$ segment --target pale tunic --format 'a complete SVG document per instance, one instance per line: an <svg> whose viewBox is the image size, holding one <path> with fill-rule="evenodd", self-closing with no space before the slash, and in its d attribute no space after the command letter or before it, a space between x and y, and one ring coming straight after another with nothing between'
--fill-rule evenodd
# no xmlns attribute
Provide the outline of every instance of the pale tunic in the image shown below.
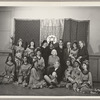
<svg viewBox="0 0 100 100"><path fill-rule="evenodd" d="M45 63L43 57L39 57L41 58L38 58L38 70L40 75L40 79L43 79L43 76L45 67Z"/></svg>
<svg viewBox="0 0 100 100"><path fill-rule="evenodd" d="M90 86L92 86L92 75L90 71L89 73L85 75L86 74L82 74L82 78L83 84L89 83Z"/></svg>
<svg viewBox="0 0 100 100"><path fill-rule="evenodd" d="M70 52L70 54L74 57L72 58L77 58L78 50L79 49L74 50L73 48Z"/></svg>
<svg viewBox="0 0 100 100"><path fill-rule="evenodd" d="M12 48L14 49L16 54L14 55L16 56L20 58L21 58L24 51L24 48L23 47L15 46Z"/></svg>
<svg viewBox="0 0 100 100"><path fill-rule="evenodd" d="M72 72L71 76L74 81L74 82L79 83L82 81L82 72L78 69L80 68L74 68Z"/></svg>
<svg viewBox="0 0 100 100"><path fill-rule="evenodd" d="M32 64L25 64L21 65L21 67L19 71L19 75L18 82L21 83L22 83L24 80L25 82L28 77L30 73L31 65Z"/></svg>
<svg viewBox="0 0 100 100"><path fill-rule="evenodd" d="M91 72L89 72L85 75L86 74L82 74L82 83L80 87L80 91L84 93L90 93L92 89L92 76Z"/></svg>
<svg viewBox="0 0 100 100"><path fill-rule="evenodd" d="M25 51L25 55L30 56L28 57L33 57L31 56L35 55L35 51L34 53L35 49L33 48L27 48Z"/></svg>
<svg viewBox="0 0 100 100"><path fill-rule="evenodd" d="M41 78L40 73L38 69L32 68L31 71L29 83L29 86L32 88L38 88L42 86L42 87L46 84L44 80L42 79Z"/></svg>
<svg viewBox="0 0 100 100"><path fill-rule="evenodd" d="M18 79L19 71L19 70L22 64L22 56L24 52L24 48L22 47L17 46L13 46L13 48L15 51L15 57L16 69L16 74Z"/></svg>
<svg viewBox="0 0 100 100"><path fill-rule="evenodd" d="M2 80L2 83L9 83L13 82L15 69L15 65L13 64L9 65L11 64L5 64L5 71L4 76Z"/></svg>
<svg viewBox="0 0 100 100"><path fill-rule="evenodd" d="M69 58L70 56L72 60L71 59L72 63L77 59L78 52L78 49L74 50L73 48L70 52Z"/></svg>
<svg viewBox="0 0 100 100"><path fill-rule="evenodd" d="M50 55L49 58L48 63L48 67L53 67L53 66L56 61L60 61L59 57L57 56L53 57L55 56Z"/></svg>

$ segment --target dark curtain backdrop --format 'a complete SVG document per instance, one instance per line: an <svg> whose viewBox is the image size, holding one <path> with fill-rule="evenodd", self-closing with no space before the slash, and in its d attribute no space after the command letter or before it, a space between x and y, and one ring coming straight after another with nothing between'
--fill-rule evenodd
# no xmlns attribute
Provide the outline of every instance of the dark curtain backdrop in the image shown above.
<svg viewBox="0 0 100 100"><path fill-rule="evenodd" d="M24 48L33 38L37 47L38 45L39 47L40 39L40 20L23 20L15 19L15 45L20 37L21 38L22 38L24 42ZM82 21L70 19L64 19L64 26L63 37L63 41L65 42L70 41L72 42L81 40L85 41L86 45L87 45L88 36L89 32L88 34L89 26L89 22L88 20Z"/></svg>
<svg viewBox="0 0 100 100"><path fill-rule="evenodd" d="M15 19L15 44L17 44L18 39L21 38L22 38L23 42L23 46L26 47L27 43L28 43L33 39L35 42L36 46L39 46L40 34L40 20L21 20Z"/></svg>
<svg viewBox="0 0 100 100"><path fill-rule="evenodd" d="M89 21L87 20L83 21L79 21L71 19L64 19L64 25L63 38L64 42L71 41L72 42L77 41L78 42L80 40L84 41L86 44L87 47L88 36L89 32L88 34L89 26Z"/></svg>

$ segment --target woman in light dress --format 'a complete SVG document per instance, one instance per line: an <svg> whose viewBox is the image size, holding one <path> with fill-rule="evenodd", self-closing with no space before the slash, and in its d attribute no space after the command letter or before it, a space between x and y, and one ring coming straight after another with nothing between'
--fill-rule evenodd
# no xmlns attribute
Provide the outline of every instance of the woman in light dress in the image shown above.
<svg viewBox="0 0 100 100"><path fill-rule="evenodd" d="M5 71L2 75L2 81L1 82L6 84L7 83L12 83L14 81L15 69L15 65L13 59L12 54L9 54L5 63Z"/></svg>
<svg viewBox="0 0 100 100"><path fill-rule="evenodd" d="M22 46L23 42L22 39L19 39L17 44L19 45L13 45L12 48L15 52L15 56L14 59L15 57L16 69L15 67L16 71L15 69L16 79L14 80L18 80L19 71L22 64L22 57L24 53L24 48Z"/></svg>

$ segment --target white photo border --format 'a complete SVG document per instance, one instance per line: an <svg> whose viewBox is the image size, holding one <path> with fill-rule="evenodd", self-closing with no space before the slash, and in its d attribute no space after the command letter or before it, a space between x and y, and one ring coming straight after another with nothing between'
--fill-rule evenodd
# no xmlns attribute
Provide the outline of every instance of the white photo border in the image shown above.
<svg viewBox="0 0 100 100"><path fill-rule="evenodd" d="M23 1L19 2L13 1L12 3L11 1L9 2L10 1L2 2L4 0L0 1L0 8L2 6L3 7L7 7L5 6L10 7L16 7L14 6L18 7L22 6L20 7L27 7L32 6L30 7L35 6L44 6L42 7L46 6L44 7L48 6L52 7L52 6L67 7L100 7L100 2L95 2L95 0L91 2L90 1L88 2L82 2L84 1L80 2L68 2L70 1L66 2L23 2L25 1L21 2ZM9 98L14 100L14 99L18 98L16 99L25 99L23 98L28 99L34 99L32 98L37 99L47 99L47 98L51 100L52 99L53 100L54 99L58 99L56 100L62 99L60 100L65 99L65 100L68 99L76 99L74 98L79 99L83 99L81 100L86 99L93 99L91 100L96 99L100 99L100 96L15 96L11 95L13 96L0 96L0 100L3 99L9 99Z"/></svg>

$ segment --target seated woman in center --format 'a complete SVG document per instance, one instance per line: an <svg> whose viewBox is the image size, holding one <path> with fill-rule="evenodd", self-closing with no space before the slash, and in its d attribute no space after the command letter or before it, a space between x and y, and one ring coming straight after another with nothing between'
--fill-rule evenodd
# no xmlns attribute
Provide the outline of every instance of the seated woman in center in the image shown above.
<svg viewBox="0 0 100 100"><path fill-rule="evenodd" d="M58 58L56 49L54 49L51 51L51 55L49 56L48 63L47 74L48 72L53 66L56 61L60 61L59 56Z"/></svg>
<svg viewBox="0 0 100 100"><path fill-rule="evenodd" d="M46 86L46 82L42 79L41 78L39 71L38 61L36 60L35 59L33 66L33 68L31 70L29 84L29 88L33 89L36 88L34 89L41 88L42 88Z"/></svg>
<svg viewBox="0 0 100 100"><path fill-rule="evenodd" d="M36 61L37 59L38 65L38 71L40 75L40 79L43 79L43 77L45 70L45 62L41 54L41 49L39 47L36 51L36 56L33 57L33 64L35 60Z"/></svg>
<svg viewBox="0 0 100 100"><path fill-rule="evenodd" d="M54 88L56 86L60 83L61 79L60 76L61 78L61 69L59 61L56 61L53 66L49 71L48 74L44 76L44 78L48 84L50 89Z"/></svg>

